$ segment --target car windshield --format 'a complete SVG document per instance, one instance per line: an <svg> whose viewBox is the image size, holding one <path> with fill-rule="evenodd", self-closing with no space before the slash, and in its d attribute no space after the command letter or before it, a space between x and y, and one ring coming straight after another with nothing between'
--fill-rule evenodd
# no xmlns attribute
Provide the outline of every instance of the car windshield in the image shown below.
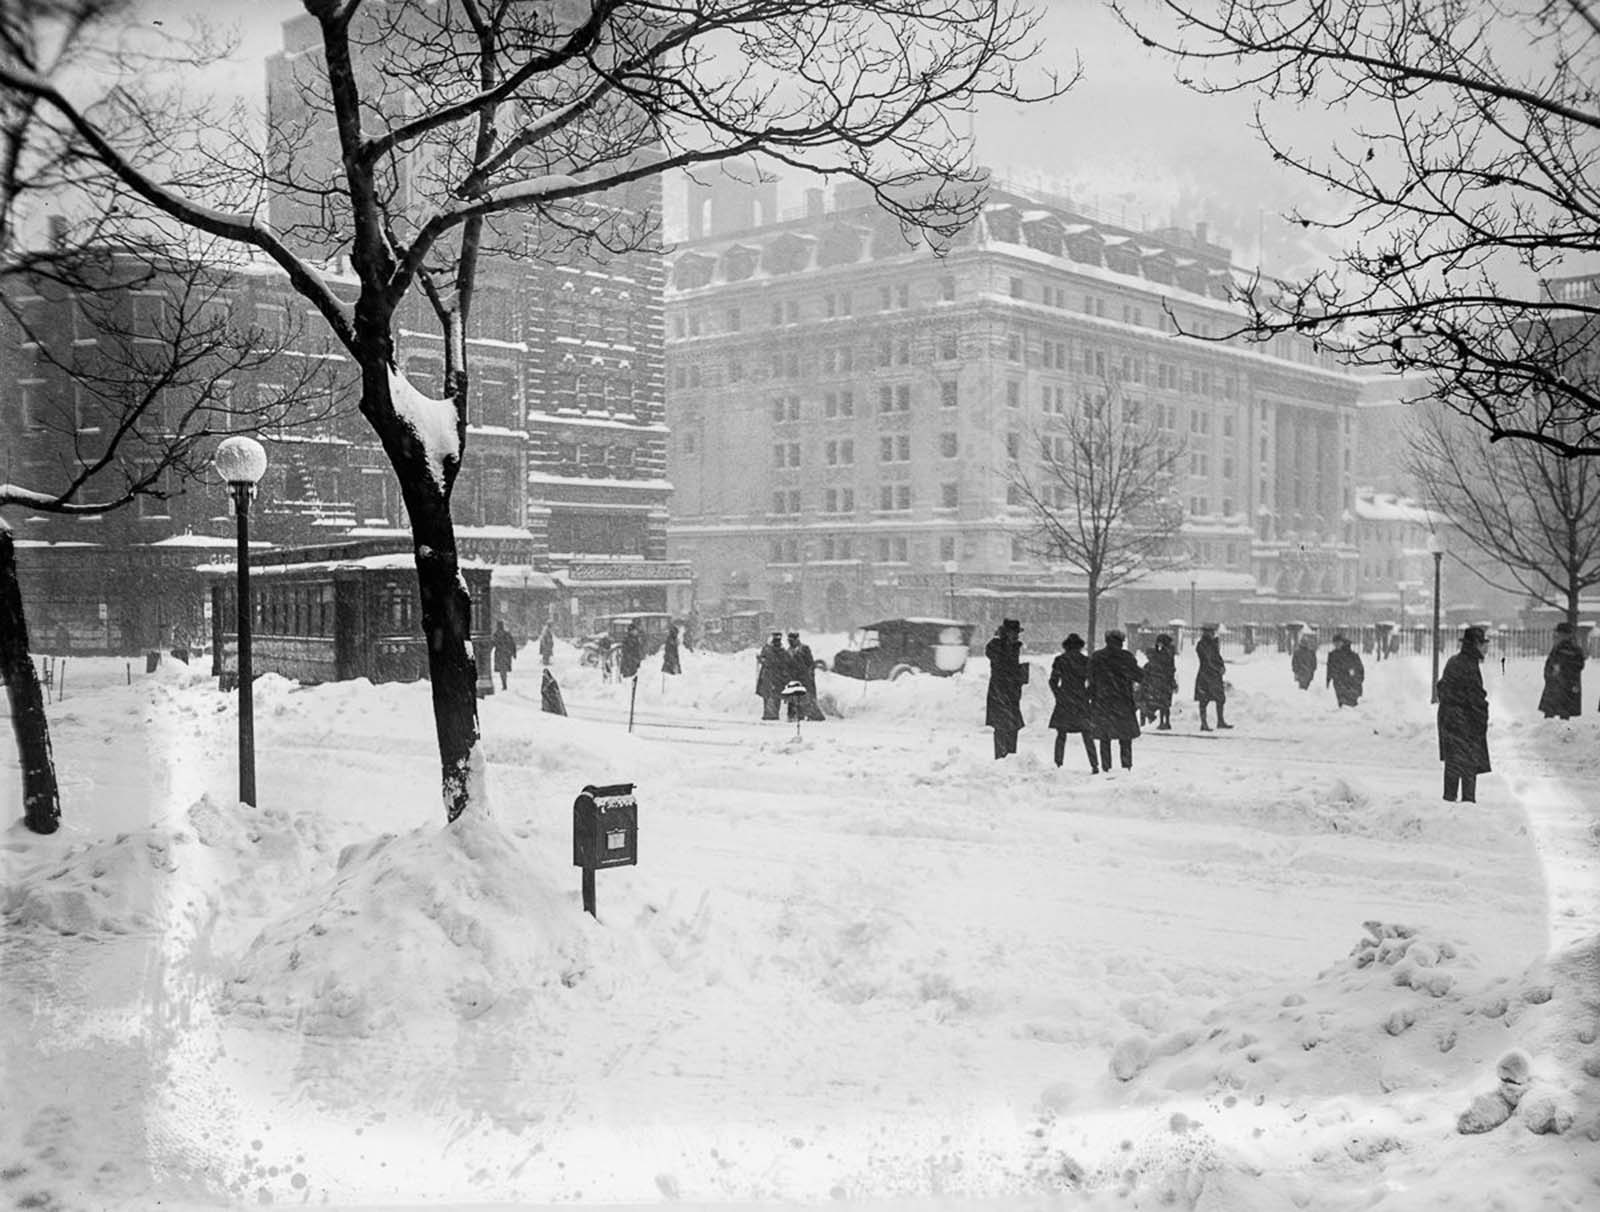
<svg viewBox="0 0 1600 1212"><path fill-rule="evenodd" d="M879 647L880 643L879 633L874 629L861 629L852 633L853 646L860 650L865 650Z"/></svg>

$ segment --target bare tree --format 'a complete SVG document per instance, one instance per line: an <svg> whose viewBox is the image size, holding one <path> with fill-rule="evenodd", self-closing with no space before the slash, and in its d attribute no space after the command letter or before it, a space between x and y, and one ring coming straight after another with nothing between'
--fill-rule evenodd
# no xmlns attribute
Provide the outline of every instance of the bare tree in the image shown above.
<svg viewBox="0 0 1600 1212"><path fill-rule="evenodd" d="M0 663L22 775L25 826L49 834L60 824L60 799L43 697L32 658L11 529L3 512L16 507L33 514L98 515L179 492L204 471L215 434L319 420L333 405L325 362L303 359L274 373L280 387L268 397L235 400L224 386L276 361L298 334L269 335L231 314L227 267L209 239L173 238L83 195L79 148L43 118L37 98L9 92L0 94L0 328L31 364L21 368L34 385L5 384L13 400L0 431L10 451L11 480L0 484ZM92 39L127 12L124 0L18 0L0 9L0 65L30 64L47 74L92 72L114 62L128 72L174 62L159 38L144 50L123 46L107 59ZM33 199L76 203L76 220L55 216L47 243L30 246L18 231ZM76 343L64 316L70 307L97 337L94 343ZM145 118L179 112L170 99L145 111ZM117 123L118 136L138 134Z"/></svg>
<svg viewBox="0 0 1600 1212"><path fill-rule="evenodd" d="M234 315L227 274L206 252L181 263L125 240L113 247L73 248L65 235L66 248L26 258L28 269L0 265L0 308L32 366L25 368L36 385L18 391L12 482L0 483L0 669L7 687L24 786L24 821L34 832L52 832L59 820L59 799L44 708L32 659L11 531L3 512L16 507L32 514L71 516L104 515L143 499L163 500L210 476L209 458L218 435L323 424L335 410L334 366L322 357L286 357L295 333L268 334ZM93 343L76 342L63 317L70 306L97 336ZM249 384L270 366L274 385L270 393L233 393L231 383Z"/></svg>
<svg viewBox="0 0 1600 1212"><path fill-rule="evenodd" d="M1086 579L1089 633L1093 642L1100 596L1172 561L1175 540L1181 535L1185 513L1175 497L1177 472L1186 449L1169 432L1129 414L1128 402L1098 394L1065 417L1057 428L1036 430L1030 435L1038 467L1031 471L1020 454L1008 466L1008 480L1033 522L1028 541L1036 554L1079 571Z"/></svg>
<svg viewBox="0 0 1600 1212"><path fill-rule="evenodd" d="M1523 443L1492 444L1483 434L1453 425L1438 408L1416 412L1410 426L1412 445L1407 468L1433 505L1452 519L1459 534L1490 561L1489 565L1469 564L1473 572L1492 587L1526 594L1565 613L1567 620L1577 627L1581 594L1600 583L1600 463L1588 458L1567 459L1546 445Z"/></svg>
<svg viewBox="0 0 1600 1212"><path fill-rule="evenodd" d="M135 82L115 78L95 97L62 86L24 60L0 64L0 90L36 104L92 151L111 189L147 213L259 250L284 270L361 370L361 407L396 473L412 530L447 818L453 820L473 801L480 757L467 593L461 581L449 502L464 459L471 392L464 347L482 253L511 251L552 228L623 248L651 239L655 217L627 204L626 188L661 173L761 153L775 161L873 185L880 202L908 225L938 234L956 231L974 215L981 181L950 121L982 95L1027 99L1017 73L1034 52L1034 15L1017 0L608 0L534 5L487 1L363 3L359 0L303 0L316 53L301 55L289 86L304 103L303 136L329 132L334 153L314 159L315 142L289 155L220 155L176 180L155 171L138 147L106 137L103 114L124 105ZM432 305L443 338L445 399L426 399L397 370L398 313L417 291ZM353 304L337 295L310 259L257 216L270 188L288 189L314 209L319 254L346 257L359 284ZM161 140L163 153L195 133L176 131ZM1038 96L1054 95L1061 83L1045 72ZM537 229L512 221L521 213L537 219Z"/></svg>
<svg viewBox="0 0 1600 1212"><path fill-rule="evenodd" d="M1593 379L1572 377L1564 369L1600 338L1600 294L1560 298L1541 284L1572 260L1600 250L1600 92L1600 5L1593 0L1534 0L1526 4L1468 4L1458 0L1159 0L1136 17L1125 0L1110 5L1144 43L1175 56L1180 81L1202 94L1253 93L1259 98L1254 126L1276 161L1336 201L1332 215L1292 214L1292 222L1336 235L1345 246L1329 267L1292 284L1255 279L1242 293L1249 317L1238 332L1262 341L1282 332L1330 339L1360 365L1405 371L1425 385L1420 392L1479 424L1494 438L1522 438L1567 455L1600 455L1600 398ZM1348 117L1348 139L1311 152L1287 135L1284 115L1313 109Z"/></svg>

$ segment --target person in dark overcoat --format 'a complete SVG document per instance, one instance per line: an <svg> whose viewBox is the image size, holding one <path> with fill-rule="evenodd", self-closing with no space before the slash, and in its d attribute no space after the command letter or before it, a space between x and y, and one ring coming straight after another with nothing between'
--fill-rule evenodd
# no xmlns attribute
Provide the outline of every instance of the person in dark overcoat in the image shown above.
<svg viewBox="0 0 1600 1212"><path fill-rule="evenodd" d="M1147 656L1140 686L1140 700L1145 722L1156 722L1157 730L1171 730L1170 711L1176 685L1175 650L1172 636L1164 633L1157 637Z"/></svg>
<svg viewBox="0 0 1600 1212"><path fill-rule="evenodd" d="M1294 679L1302 690L1308 689L1315 675L1317 664L1317 658L1313 640L1309 635L1301 634L1291 657L1291 668Z"/></svg>
<svg viewBox="0 0 1600 1212"><path fill-rule="evenodd" d="M642 663L644 643L642 633L637 620L628 622L620 647L620 672L622 680L629 680L636 676Z"/></svg>
<svg viewBox="0 0 1600 1212"><path fill-rule="evenodd" d="M1443 799L1454 802L1459 791L1462 802L1475 802L1476 777L1491 770L1487 744L1488 706L1480 668L1487 644L1484 629L1472 625L1464 630L1460 643L1460 650L1447 661L1439 679L1437 717L1440 757L1444 765Z"/></svg>
<svg viewBox="0 0 1600 1212"><path fill-rule="evenodd" d="M1544 689L1539 702L1539 709L1545 718L1559 717L1564 720L1582 714L1581 698L1582 672L1588 656L1574 638L1574 628L1570 622L1563 621L1555 626L1555 641L1544 665Z"/></svg>
<svg viewBox="0 0 1600 1212"><path fill-rule="evenodd" d="M788 680L788 657L783 647L781 634L773 631L767 643L757 653L758 674L755 693L762 699L763 709L762 720L778 720L782 691Z"/></svg>
<svg viewBox="0 0 1600 1212"><path fill-rule="evenodd" d="M662 670L664 674L677 675L681 673L679 638L679 630L676 622L669 622L667 631L662 650Z"/></svg>
<svg viewBox="0 0 1600 1212"><path fill-rule="evenodd" d="M985 651L990 669L987 693L985 723L993 729L994 756L997 760L1016 752L1018 735L1024 725L1020 707L1022 688L1028 680L1027 665L1020 660L1022 627L1017 619L1005 619L987 644Z"/></svg>
<svg viewBox="0 0 1600 1212"><path fill-rule="evenodd" d="M1084 640L1076 633L1071 633L1063 641L1063 650L1053 661L1048 683L1055 702L1048 726L1055 731L1054 760L1058 768L1063 766L1067 734L1080 733L1092 773L1099 773L1095 742L1090 725L1088 683L1089 658L1084 653Z"/></svg>
<svg viewBox="0 0 1600 1212"><path fill-rule="evenodd" d="M513 666L517 651L517 641L508 630L503 619L497 621L496 628L491 639L492 658L494 671L500 675L502 690L507 689L508 676Z"/></svg>
<svg viewBox="0 0 1600 1212"><path fill-rule="evenodd" d="M1335 693L1339 708L1357 706L1363 690L1364 680L1364 665L1360 655L1354 651L1348 638L1342 634L1336 634L1333 640L1333 646L1325 660L1326 676L1326 685L1331 686Z"/></svg>
<svg viewBox="0 0 1600 1212"><path fill-rule="evenodd" d="M538 645L541 661L544 666L549 666L552 660L555 646L555 640L552 626L547 620L541 630Z"/></svg>
<svg viewBox="0 0 1600 1212"><path fill-rule="evenodd" d="M1132 769L1132 740L1141 735L1137 713L1137 686L1143 675L1135 655L1125 649L1123 632L1112 629L1105 634L1105 645L1090 658L1088 680L1091 728L1098 745L1100 770L1109 771L1111 767L1111 740L1118 741L1120 763L1123 769Z"/></svg>
<svg viewBox="0 0 1600 1212"><path fill-rule="evenodd" d="M558 684L550 669L546 668L542 672L541 691L541 707L544 712L565 716L567 714L564 704L564 700Z"/></svg>
<svg viewBox="0 0 1600 1212"><path fill-rule="evenodd" d="M1195 646L1195 653L1198 663L1194 695L1198 708L1201 732L1213 731L1208 722L1207 707L1215 703L1217 716L1216 729L1227 730L1234 727L1225 721L1226 684L1224 675L1226 667L1216 635L1217 626L1214 622L1202 625L1202 634Z"/></svg>
<svg viewBox="0 0 1600 1212"><path fill-rule="evenodd" d="M813 653L807 644L803 643L798 631L789 631L787 635L789 666L787 677L805 687L806 693L803 699L788 699L788 719L814 721L826 719L817 702L816 690L815 661Z"/></svg>

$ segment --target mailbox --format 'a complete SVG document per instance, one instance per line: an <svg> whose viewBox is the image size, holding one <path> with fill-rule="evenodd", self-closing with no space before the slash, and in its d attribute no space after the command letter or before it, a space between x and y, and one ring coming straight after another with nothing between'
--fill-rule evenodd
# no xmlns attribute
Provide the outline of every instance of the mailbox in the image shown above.
<svg viewBox="0 0 1600 1212"><path fill-rule="evenodd" d="M573 804L573 864L587 870L637 864L637 803L633 794L634 783L624 783L604 786L586 785Z"/></svg>

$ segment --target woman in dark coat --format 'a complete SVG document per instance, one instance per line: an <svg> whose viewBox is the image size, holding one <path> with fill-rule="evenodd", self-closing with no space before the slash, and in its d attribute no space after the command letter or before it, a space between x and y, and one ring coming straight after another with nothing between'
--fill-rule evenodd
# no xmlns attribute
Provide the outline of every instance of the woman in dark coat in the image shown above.
<svg viewBox="0 0 1600 1212"><path fill-rule="evenodd" d="M1091 734L1089 715L1090 707L1087 682L1089 662L1083 651L1085 643L1079 634L1071 633L1063 641L1063 651L1053 661L1048 684L1056 702L1048 726L1055 731L1054 757L1057 768L1063 766L1066 738L1069 733L1080 733L1092 773L1099 773L1094 739Z"/></svg>
<svg viewBox="0 0 1600 1212"><path fill-rule="evenodd" d="M1157 720L1157 730L1171 730L1170 716L1171 704L1176 687L1175 655L1172 636L1163 633L1157 637L1144 666L1140 690L1140 699L1146 721Z"/></svg>
<svg viewBox="0 0 1600 1212"><path fill-rule="evenodd" d="M1488 706L1480 667L1486 645L1486 635L1481 627L1468 627L1462 635L1460 651L1447 661L1439 679L1437 718L1440 756L1444 766L1443 799L1454 802L1459 791L1462 802L1475 802L1476 777L1491 770L1487 745Z"/></svg>
<svg viewBox="0 0 1600 1212"><path fill-rule="evenodd" d="M989 681L987 691L985 724L993 728L994 754L997 760L1016 752L1018 733L1023 726L1020 706L1022 687L1028 680L1027 666L1020 661L1020 621L1006 618L987 644L985 651L990 667Z"/></svg>
<svg viewBox="0 0 1600 1212"><path fill-rule="evenodd" d="M1207 719L1208 706L1215 703L1217 715L1216 729L1228 730L1234 727L1225 720L1226 689L1225 672L1226 667L1216 635L1217 624L1207 623L1202 625L1202 635L1195 645L1195 653L1198 664L1194 696L1197 703L1201 732L1213 731Z"/></svg>
<svg viewBox="0 0 1600 1212"><path fill-rule="evenodd" d="M662 650L662 670L664 674L677 675L681 674L678 625L674 622L670 622L667 631Z"/></svg>
<svg viewBox="0 0 1600 1212"><path fill-rule="evenodd" d="M763 700L763 720L775 720L779 718L782 688L787 684L788 657L783 647L781 634L773 631L768 642L757 652L758 674L755 693Z"/></svg>
<svg viewBox="0 0 1600 1212"><path fill-rule="evenodd" d="M1544 688L1539 704L1539 709L1545 718L1557 717L1564 719L1582 715L1581 697L1582 674L1587 655L1574 639L1572 623L1562 622L1555 626L1556 639L1544 665Z"/></svg>
<svg viewBox="0 0 1600 1212"><path fill-rule="evenodd" d="M1106 644L1091 657L1089 663L1089 693L1091 704L1091 728L1098 742L1100 769L1108 772L1111 766L1111 740L1118 740L1120 764L1125 769L1132 769L1132 741L1141 734L1137 716L1137 685L1143 674L1134 655L1124 649L1124 633L1113 630L1106 633Z"/></svg>
<svg viewBox="0 0 1600 1212"><path fill-rule="evenodd" d="M1354 651L1348 638L1341 634L1334 637L1333 646L1326 659L1326 684L1333 687L1339 707L1356 706L1363 691L1364 679L1364 666L1360 656Z"/></svg>

